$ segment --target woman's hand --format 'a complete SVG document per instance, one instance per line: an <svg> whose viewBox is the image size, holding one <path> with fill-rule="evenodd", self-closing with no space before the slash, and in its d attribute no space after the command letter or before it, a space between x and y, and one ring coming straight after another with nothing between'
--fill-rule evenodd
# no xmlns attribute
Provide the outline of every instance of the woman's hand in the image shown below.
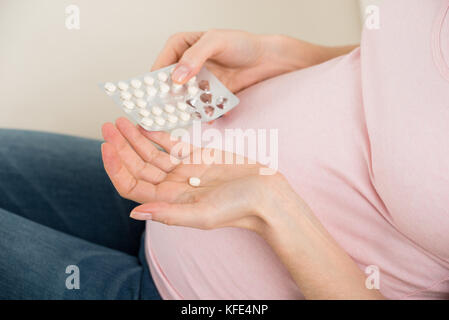
<svg viewBox="0 0 449 320"><path fill-rule="evenodd" d="M152 68L154 70L179 62L174 71L172 77L174 81L183 84L200 71L201 67L205 65L212 72L233 92L237 92L256 83L285 73L317 64L350 51L353 47L330 48L316 45L284 36L272 35L257 35L242 31L226 30L212 30L207 32L193 32L179 33L170 37Z"/></svg>
<svg viewBox="0 0 449 320"><path fill-rule="evenodd" d="M267 200L265 193L269 182L280 177L260 176L261 165L248 163L247 159L241 157L238 165L236 155L213 149L201 149L170 139L170 134L163 132L149 132L135 126L125 118L119 118L115 126L110 123L103 125L103 135L106 141L102 148L104 166L114 186L123 197L144 204L134 209L130 217L141 220L154 220L165 224L184 226L202 229L209 229L227 227L241 227L261 233L267 228L262 211ZM189 183L189 177L199 177L201 182L200 187L192 187ZM206 155L210 159L221 159L223 164L205 164L203 160ZM164 148L167 153L157 149L152 143L153 141ZM174 154L175 147L183 146L183 152ZM224 159L232 159L234 164L224 164Z"/></svg>
<svg viewBox="0 0 449 320"><path fill-rule="evenodd" d="M257 164L251 164L235 155L212 149L191 148L188 144L177 150L181 142L172 140L167 132L148 132L134 125L125 118L119 118L115 126L110 123L103 125L103 134L106 141L102 146L102 154L105 168L114 186L123 197L145 204L136 207L131 214L133 218L143 220L154 220L165 224L184 226L202 229L212 229L226 227L241 227L256 232L264 238L278 256L288 270L306 298L317 299L383 299L382 295L377 291L365 288L365 275L325 229L306 204L281 175L263 176L259 174L262 167ZM205 164L202 160L205 154L208 159L233 159L235 164ZM200 187L192 187L188 182L190 177L198 177L201 181ZM158 150L152 142L159 144L170 153Z"/></svg>

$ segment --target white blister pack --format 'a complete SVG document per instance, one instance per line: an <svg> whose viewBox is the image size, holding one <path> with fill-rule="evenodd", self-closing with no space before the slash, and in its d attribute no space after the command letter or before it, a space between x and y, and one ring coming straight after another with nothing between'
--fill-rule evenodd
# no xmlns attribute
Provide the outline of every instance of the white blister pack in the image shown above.
<svg viewBox="0 0 449 320"><path fill-rule="evenodd" d="M239 99L230 91L209 71L204 66L196 77L191 79L184 85L175 84L171 79L175 64L165 68L126 80L115 82L108 82L100 84L102 88L128 115L145 129L149 131L169 131L177 128L191 125L194 120L209 121L215 120L239 104Z"/></svg>

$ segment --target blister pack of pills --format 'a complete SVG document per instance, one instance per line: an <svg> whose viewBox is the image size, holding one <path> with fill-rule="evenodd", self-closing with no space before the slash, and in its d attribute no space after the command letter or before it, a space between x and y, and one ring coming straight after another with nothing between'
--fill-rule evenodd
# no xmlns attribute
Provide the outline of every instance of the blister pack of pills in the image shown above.
<svg viewBox="0 0 449 320"><path fill-rule="evenodd" d="M126 80L115 82L108 82L100 84L105 91L128 115L145 129L149 131L168 131L177 128L191 125L194 120L209 121L215 120L233 108L239 103L239 99L230 91L209 71L204 66L197 76L191 79L184 85L174 83L171 79L171 75L174 69L174 64L165 68Z"/></svg>

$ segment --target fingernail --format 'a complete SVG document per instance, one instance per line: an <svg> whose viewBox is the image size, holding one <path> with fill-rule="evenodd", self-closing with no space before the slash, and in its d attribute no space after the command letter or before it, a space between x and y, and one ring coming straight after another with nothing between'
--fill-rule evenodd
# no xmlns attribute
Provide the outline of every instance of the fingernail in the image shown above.
<svg viewBox="0 0 449 320"><path fill-rule="evenodd" d="M186 79L190 72L190 68L184 65L180 65L176 67L173 73L172 78L175 81L179 83L181 83Z"/></svg>
<svg viewBox="0 0 449 320"><path fill-rule="evenodd" d="M152 220L152 214L150 213L141 212L137 212L133 211L135 212L131 212L130 217L137 220Z"/></svg>

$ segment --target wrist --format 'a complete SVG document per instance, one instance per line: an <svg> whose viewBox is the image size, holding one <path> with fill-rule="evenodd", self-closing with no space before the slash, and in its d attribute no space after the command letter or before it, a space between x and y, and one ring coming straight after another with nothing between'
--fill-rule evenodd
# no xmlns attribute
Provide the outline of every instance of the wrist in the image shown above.
<svg viewBox="0 0 449 320"><path fill-rule="evenodd" d="M265 64L272 64L271 69L273 69L274 73L281 74L309 67L348 53L357 47L357 45L339 46L334 47L318 45L283 35L261 35L261 40L264 50Z"/></svg>
<svg viewBox="0 0 449 320"><path fill-rule="evenodd" d="M291 186L286 178L280 172L270 176L261 176L259 187L261 198L256 210L260 219L264 222L260 235L273 247L284 248L292 239L292 234L296 238L302 238L301 242L305 242L313 238L329 238L329 235L311 209L307 204L295 191Z"/></svg>
<svg viewBox="0 0 449 320"><path fill-rule="evenodd" d="M271 77L294 71L305 67L305 63L298 54L300 50L300 41L283 35L262 35L260 39L262 45L263 51L262 59L261 63L265 69L269 71Z"/></svg>
<svg viewBox="0 0 449 320"><path fill-rule="evenodd" d="M293 189L290 185L285 177L279 173L273 175L259 176L257 186L260 197L260 201L257 202L255 210L258 216L264 223L263 236L272 238L277 233L285 229L286 226L291 226L298 223L298 219L302 219L301 215L311 215L311 211L307 205Z"/></svg>
<svg viewBox="0 0 449 320"><path fill-rule="evenodd" d="M365 287L365 275L348 255L333 238L315 216L307 205L288 183L282 175L278 174L272 176L263 177L260 184L260 190L264 190L262 196L263 200L258 208L261 219L265 221L265 227L260 234L275 252L292 276L306 298L311 299L383 299L382 295L377 291L371 291Z"/></svg>
<svg viewBox="0 0 449 320"><path fill-rule="evenodd" d="M284 35L263 35L262 40L263 46L265 50L264 56L267 64L273 64L272 69L276 68L276 71L281 74L309 67L322 62L324 58L326 50L324 47L310 43Z"/></svg>

